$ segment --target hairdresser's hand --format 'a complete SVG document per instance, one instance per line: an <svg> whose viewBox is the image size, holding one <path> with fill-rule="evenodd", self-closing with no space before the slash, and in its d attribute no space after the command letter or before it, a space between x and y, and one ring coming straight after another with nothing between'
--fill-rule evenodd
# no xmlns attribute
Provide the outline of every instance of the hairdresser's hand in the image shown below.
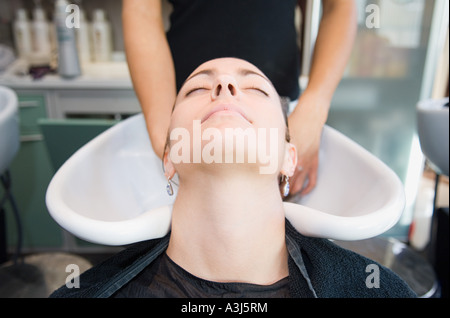
<svg viewBox="0 0 450 318"><path fill-rule="evenodd" d="M301 169L296 171L293 177L289 179L290 183L291 194L295 194L301 190L303 195L309 192L316 186L319 160L318 156L322 129L326 121L333 94L341 78L350 55L357 30L357 7L355 1L322 0L323 12L313 54L311 68L308 75L308 86L302 94L294 111L289 118L289 127L292 141L297 148L298 156L298 165Z"/></svg>
<svg viewBox="0 0 450 318"><path fill-rule="evenodd" d="M297 147L298 161L297 168L293 176L289 179L290 183L290 194L292 195L299 192L303 195L308 193L316 186L317 178L317 173L319 162L319 152L322 130L327 117L329 106L327 101L322 100L318 97L312 94L305 93L300 98L298 103L295 109L289 117L289 129L292 143Z"/></svg>

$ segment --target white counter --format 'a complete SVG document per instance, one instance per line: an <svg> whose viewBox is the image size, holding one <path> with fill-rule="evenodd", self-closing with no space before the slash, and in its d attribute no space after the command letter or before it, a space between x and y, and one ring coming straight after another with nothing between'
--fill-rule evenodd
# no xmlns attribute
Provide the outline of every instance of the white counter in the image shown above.
<svg viewBox="0 0 450 318"><path fill-rule="evenodd" d="M135 94L126 62L93 63L82 65L82 75L72 79L65 79L56 74L48 74L39 79L35 80L29 75L21 75L28 73L28 64L22 60L16 60L6 71L0 74L0 85L12 88L19 94L19 105L22 99L28 99L22 104L29 105L30 101L38 95L45 100L47 116L51 118L65 118L69 115L102 115L133 114L141 111L140 105Z"/></svg>
<svg viewBox="0 0 450 318"><path fill-rule="evenodd" d="M82 65L82 75L76 78L70 79L63 78L56 74L47 74L42 78L35 80L29 75L19 75L25 74L28 69L28 65L23 60L16 60L7 70L0 75L0 85L8 86L14 89L133 89L132 83L126 62L91 63Z"/></svg>

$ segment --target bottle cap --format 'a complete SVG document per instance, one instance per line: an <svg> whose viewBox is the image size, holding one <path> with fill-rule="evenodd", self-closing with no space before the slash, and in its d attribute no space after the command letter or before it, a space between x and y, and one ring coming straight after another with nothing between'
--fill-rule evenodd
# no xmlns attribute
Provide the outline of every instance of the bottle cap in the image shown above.
<svg viewBox="0 0 450 318"><path fill-rule="evenodd" d="M45 21L46 19L45 13L43 9L39 7L36 7L34 10L33 15L35 20L40 21Z"/></svg>
<svg viewBox="0 0 450 318"><path fill-rule="evenodd" d="M100 9L95 9L93 13L93 20L96 21L105 21L106 19L106 15L104 10Z"/></svg>
<svg viewBox="0 0 450 318"><path fill-rule="evenodd" d="M27 20L27 13L25 9L23 8L21 8L16 11L16 16L17 20Z"/></svg>

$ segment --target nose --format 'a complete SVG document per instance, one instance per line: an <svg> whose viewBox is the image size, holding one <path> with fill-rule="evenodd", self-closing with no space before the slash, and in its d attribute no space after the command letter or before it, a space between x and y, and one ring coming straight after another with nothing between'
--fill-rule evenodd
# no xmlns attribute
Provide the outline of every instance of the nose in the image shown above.
<svg viewBox="0 0 450 318"><path fill-rule="evenodd" d="M222 76L216 80L215 84L211 92L211 96L213 100L216 99L224 97L237 97L238 95L238 91L236 81L230 76Z"/></svg>

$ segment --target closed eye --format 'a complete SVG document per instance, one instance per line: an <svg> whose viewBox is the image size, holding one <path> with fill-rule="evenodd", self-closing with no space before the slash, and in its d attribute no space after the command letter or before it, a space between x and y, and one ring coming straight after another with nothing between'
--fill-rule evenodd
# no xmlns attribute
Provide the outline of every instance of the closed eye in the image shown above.
<svg viewBox="0 0 450 318"><path fill-rule="evenodd" d="M266 91L258 87L250 87L246 89L250 90L255 91L259 93L263 93L262 94L268 97L269 95Z"/></svg>
<svg viewBox="0 0 450 318"><path fill-rule="evenodd" d="M207 90L209 88L203 87L197 87L190 89L185 95L186 97L192 94L192 93L199 92L203 90Z"/></svg>

